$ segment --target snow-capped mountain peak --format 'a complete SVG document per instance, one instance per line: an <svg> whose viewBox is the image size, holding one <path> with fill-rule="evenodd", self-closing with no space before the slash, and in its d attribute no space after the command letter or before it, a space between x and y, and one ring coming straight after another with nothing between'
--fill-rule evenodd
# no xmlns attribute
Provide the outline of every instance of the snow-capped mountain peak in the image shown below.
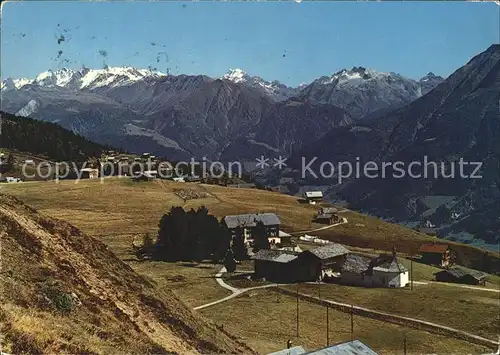
<svg viewBox="0 0 500 355"><path fill-rule="evenodd" d="M444 79L428 74L427 81L417 81L393 72L380 72L360 66L349 69L343 69L330 76L324 76L314 81L300 92L299 97L313 103L322 104L332 104L346 109L354 118L361 118L371 112L403 106L427 93Z"/></svg>
<svg viewBox="0 0 500 355"><path fill-rule="evenodd" d="M378 72L372 69L368 69L360 66L361 67L354 67L350 70L346 69L343 69L337 72L330 76L324 76L315 81L318 84L326 85L330 85L355 84L359 84L366 80L377 79L382 79L391 76L398 76L398 74L392 73L388 73Z"/></svg>
<svg viewBox="0 0 500 355"><path fill-rule="evenodd" d="M437 80L442 81L445 79L440 76L436 76L433 72L430 72L425 75L425 76L420 79L420 82L425 82L431 80Z"/></svg>
<svg viewBox="0 0 500 355"><path fill-rule="evenodd" d="M41 86L48 87L52 87L57 86L64 87L69 84L73 77L75 73L72 69L64 68L55 72L50 69L47 71L41 73L34 79L32 83Z"/></svg>
<svg viewBox="0 0 500 355"><path fill-rule="evenodd" d="M24 86L29 84L44 87L62 87L72 89L93 89L101 87L114 87L131 84L131 83L151 77L158 78L167 75L160 72L147 69L139 69L123 66L125 67L106 67L103 69L93 69L83 68L78 70L74 70L69 68L64 68L54 71L50 69L37 75L34 79L22 79L14 80L9 78L3 81L1 86L3 90L19 89Z"/></svg>
<svg viewBox="0 0 500 355"><path fill-rule="evenodd" d="M276 101L283 101L297 94L302 87L297 88L289 87L276 80L271 81L267 81L258 76L251 76L241 69L231 69L221 78L237 84L241 84L261 91Z"/></svg>
<svg viewBox="0 0 500 355"><path fill-rule="evenodd" d="M422 96L423 95L424 95L435 87L440 84L445 80L444 78L440 76L436 76L434 73L430 72L427 74L422 78L418 82L421 87Z"/></svg>
<svg viewBox="0 0 500 355"><path fill-rule="evenodd" d="M231 69L222 77L235 83L240 83L245 82L251 79L249 75L241 69Z"/></svg>
<svg viewBox="0 0 500 355"><path fill-rule="evenodd" d="M29 79L23 78L18 79L14 79L10 77L0 82L0 87L2 91L5 90L12 90L19 89L28 84L33 80Z"/></svg>

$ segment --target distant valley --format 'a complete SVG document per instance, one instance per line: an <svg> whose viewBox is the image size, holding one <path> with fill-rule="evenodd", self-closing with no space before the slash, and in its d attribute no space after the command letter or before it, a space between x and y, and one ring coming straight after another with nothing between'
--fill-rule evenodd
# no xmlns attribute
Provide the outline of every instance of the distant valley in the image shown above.
<svg viewBox="0 0 500 355"><path fill-rule="evenodd" d="M406 224L446 238L492 248L498 245L500 232L498 216L500 196L499 179L500 133L498 103L500 96L500 46L493 45L445 79L430 73L420 80L413 80L394 73L382 73L361 67L354 67L294 88L234 69L219 79L206 76L170 75L129 67L48 71L33 79L7 79L2 82L2 110L56 123L91 140L134 152L147 152L174 160L206 157L210 160L249 162L255 165L255 158L262 156L269 158L283 156L288 158L286 171L273 170L253 176L264 185L272 185L278 191L293 194L301 193L303 186L322 186L330 201L343 202L350 207L391 221ZM349 179L338 185L335 177L329 180L305 179L300 176L301 158L324 160L332 162L353 161L359 156L364 161L400 161L408 163L425 157L441 163L452 163L461 159L482 162L483 179L448 179L442 176L435 179Z"/></svg>

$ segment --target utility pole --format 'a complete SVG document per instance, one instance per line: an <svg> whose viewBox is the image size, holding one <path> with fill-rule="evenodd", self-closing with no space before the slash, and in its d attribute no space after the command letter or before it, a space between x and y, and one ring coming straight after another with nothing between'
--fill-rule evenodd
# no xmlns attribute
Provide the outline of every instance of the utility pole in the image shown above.
<svg viewBox="0 0 500 355"><path fill-rule="evenodd" d="M407 353L407 339L405 335L404 339L403 350L404 351L403 354L406 355Z"/></svg>
<svg viewBox="0 0 500 355"><path fill-rule="evenodd" d="M297 284L296 299L296 335L298 339L299 337L299 284Z"/></svg>
<svg viewBox="0 0 500 355"><path fill-rule="evenodd" d="M318 282L318 298L321 299L321 279L319 279Z"/></svg>
<svg viewBox="0 0 500 355"><path fill-rule="evenodd" d="M326 346L329 346L329 314L329 306L327 303L326 308L326 340L327 338Z"/></svg>
<svg viewBox="0 0 500 355"><path fill-rule="evenodd" d="M411 291L413 291L413 256L414 255L410 256L410 279Z"/></svg>
<svg viewBox="0 0 500 355"><path fill-rule="evenodd" d="M353 315L353 305L351 305L351 313L350 311L351 319L351 341L355 340L354 339L353 334L354 330Z"/></svg>
<svg viewBox="0 0 500 355"><path fill-rule="evenodd" d="M279 297L278 286L278 282L276 285L276 296L277 294L276 302L279 303Z"/></svg>

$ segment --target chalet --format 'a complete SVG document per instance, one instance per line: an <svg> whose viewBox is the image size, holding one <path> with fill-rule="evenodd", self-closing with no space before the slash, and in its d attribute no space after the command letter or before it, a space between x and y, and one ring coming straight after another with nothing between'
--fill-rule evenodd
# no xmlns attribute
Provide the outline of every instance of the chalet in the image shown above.
<svg viewBox="0 0 500 355"><path fill-rule="evenodd" d="M84 168L80 170L80 175L82 179L91 179L98 178L99 174L99 170L98 169L88 168Z"/></svg>
<svg viewBox="0 0 500 355"><path fill-rule="evenodd" d="M13 177L5 177L5 182L10 183L15 183L22 182L22 179L21 178Z"/></svg>
<svg viewBox="0 0 500 355"><path fill-rule="evenodd" d="M321 280L326 276L338 271L344 262L346 257L351 252L340 244L330 243L330 244L305 251L300 254L301 264L305 266L304 268L300 270L300 277L303 279L312 281Z"/></svg>
<svg viewBox="0 0 500 355"><path fill-rule="evenodd" d="M382 287L397 288L404 287L408 284L409 278L408 270L401 264L394 252L392 256L388 255L382 255L375 258L360 254L348 254L340 270L340 277L336 280L340 283L348 285L354 285L368 287Z"/></svg>
<svg viewBox="0 0 500 355"><path fill-rule="evenodd" d="M254 261L254 270L255 276L268 280L281 283L290 282L295 282L297 274L296 270L299 270L298 257L296 253L278 250L267 250L261 249L251 257Z"/></svg>
<svg viewBox="0 0 500 355"><path fill-rule="evenodd" d="M323 199L323 192L321 191L307 191L305 192L304 193L304 197L308 202L310 204L316 204L317 202L321 202Z"/></svg>
<svg viewBox="0 0 500 355"><path fill-rule="evenodd" d="M172 180L176 182L185 182L185 178L183 177L173 177Z"/></svg>
<svg viewBox="0 0 500 355"><path fill-rule="evenodd" d="M26 164L34 164L34 161L31 159L27 159L23 162Z"/></svg>
<svg viewBox="0 0 500 355"><path fill-rule="evenodd" d="M460 267L453 267L438 272L434 274L436 281L458 283L474 285L485 285L487 274L474 270L468 270L464 268Z"/></svg>
<svg viewBox="0 0 500 355"><path fill-rule="evenodd" d="M338 212L338 209L334 207L322 207L319 212L319 213L326 214L333 214Z"/></svg>
<svg viewBox="0 0 500 355"><path fill-rule="evenodd" d="M262 222L266 228L266 231L269 238L279 237L280 220L276 214L272 213L259 213L255 214L229 215L223 218L223 222L226 226L231 232L234 237L238 228L242 229L245 240L245 243L249 243L252 238L252 232L257 225L257 222Z"/></svg>
<svg viewBox="0 0 500 355"><path fill-rule="evenodd" d="M444 244L438 244L431 243L427 244L424 244L419 248L420 260L423 263L431 265L435 265L443 267L446 267L450 265L451 251L448 245Z"/></svg>
<svg viewBox="0 0 500 355"><path fill-rule="evenodd" d="M337 223L341 221L340 217L337 214L333 213L324 213L320 212L314 217L314 221L318 223L326 224L330 225L331 224Z"/></svg>
<svg viewBox="0 0 500 355"><path fill-rule="evenodd" d="M302 252L301 248L292 242L292 236L289 234L280 230L279 231L279 236L277 237L273 237L269 238L269 241L272 249L279 250L298 252Z"/></svg>
<svg viewBox="0 0 500 355"><path fill-rule="evenodd" d="M399 288L407 286L409 282L409 272L396 257L395 253L390 257L385 255L375 259L371 266L373 281L372 286L395 288Z"/></svg>

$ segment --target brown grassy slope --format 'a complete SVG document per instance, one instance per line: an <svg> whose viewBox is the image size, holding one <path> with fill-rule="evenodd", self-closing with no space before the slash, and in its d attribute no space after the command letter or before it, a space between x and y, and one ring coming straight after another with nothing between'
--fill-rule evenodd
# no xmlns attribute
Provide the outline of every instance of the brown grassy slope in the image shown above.
<svg viewBox="0 0 500 355"><path fill-rule="evenodd" d="M4 351L15 353L154 353L174 352L179 353L252 353L251 349L214 325L189 310L169 291L160 291L151 283L137 274L108 250L104 244L84 234L68 223L44 217L15 198L0 194L0 226L2 266L0 277L2 288L0 307L0 332L3 336L1 347Z"/></svg>
<svg viewBox="0 0 500 355"><path fill-rule="evenodd" d="M329 323L327 328L325 307L302 300L299 301L299 338L296 337L296 330L297 310L295 297L278 294L269 289L262 289L248 292L238 297L217 305L203 309L199 312L215 320L232 326L231 330L237 334L263 354L284 349L288 340L292 340L294 345L300 345L309 351L326 346L327 337L325 333L329 330L329 345L350 340L351 321L349 313L343 313L334 309L329 308ZM403 354L404 337L407 339L407 355L436 354L448 355L453 354L481 354L492 353L487 348L460 340L355 315L353 319L353 337L365 343L380 355L399 355Z"/></svg>
<svg viewBox="0 0 500 355"><path fill-rule="evenodd" d="M500 327L500 315L498 311L500 304L497 292L482 291L431 284L427 285L415 285L414 290L406 289L368 288L334 285L336 284L325 284L321 285L301 284L300 292L339 302L355 305L393 314L415 318L451 327L496 341ZM286 286L290 290L296 292L296 286Z"/></svg>
<svg viewBox="0 0 500 355"><path fill-rule="evenodd" d="M27 183L23 184L8 184L3 187L7 193L18 196L26 202L46 212L52 216L60 217L71 222L86 232L101 239L121 257L126 255L133 237L147 231L156 233L159 219L170 207L178 205L188 209L206 205L212 213L220 217L229 214L252 212L278 212L284 231L297 231L313 229L321 226L310 221L319 207L301 203L295 197L263 190L230 188L212 185L181 183L161 180L141 183L133 183L128 179L109 178L102 182L87 180L76 183L72 181ZM437 239L399 225L389 223L351 211L341 214L347 218L349 223L311 234L352 246L380 250L391 250L394 245L400 253L414 254L423 242L436 241L451 245L457 253L459 263L476 269L491 270L500 268L499 255L463 244ZM204 190L210 194L207 198L184 201L177 196L173 190L182 187Z"/></svg>

